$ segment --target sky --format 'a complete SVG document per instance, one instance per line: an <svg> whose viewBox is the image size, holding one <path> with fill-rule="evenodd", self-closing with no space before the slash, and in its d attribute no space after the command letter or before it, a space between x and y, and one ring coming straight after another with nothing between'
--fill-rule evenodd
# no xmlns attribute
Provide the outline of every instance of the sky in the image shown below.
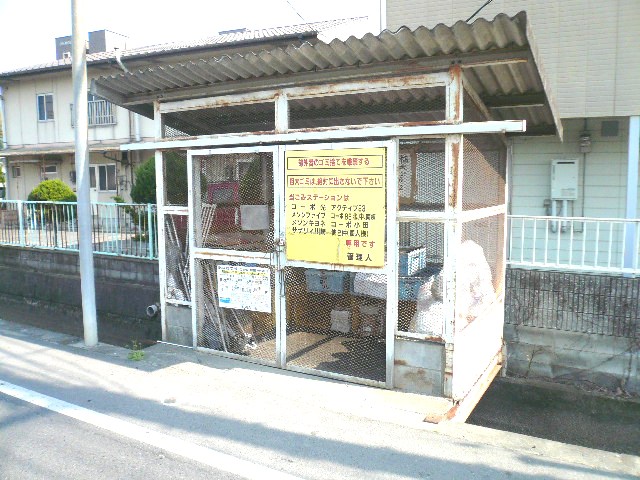
<svg viewBox="0 0 640 480"><path fill-rule="evenodd" d="M380 0L208 0L176 0L169 2L158 0L78 0L82 5L86 31L92 31L106 29L128 36L127 48L132 48L163 43L210 37L221 31L245 27L249 29L289 25L332 19L365 16L369 17L353 29L358 37L368 31L379 33L379 20ZM0 0L0 73L20 67L55 61L55 38L71 34L71 0Z"/></svg>

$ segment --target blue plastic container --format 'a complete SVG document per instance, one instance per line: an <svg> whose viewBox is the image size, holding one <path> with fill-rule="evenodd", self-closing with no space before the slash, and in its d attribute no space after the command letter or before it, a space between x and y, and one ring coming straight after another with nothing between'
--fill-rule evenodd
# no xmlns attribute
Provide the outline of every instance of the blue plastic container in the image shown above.
<svg viewBox="0 0 640 480"><path fill-rule="evenodd" d="M340 294L344 293L347 286L348 272L324 270L307 269L305 272L307 291L313 293L319 293Z"/></svg>
<svg viewBox="0 0 640 480"><path fill-rule="evenodd" d="M398 293L398 299L406 301L416 301L420 287L425 283L433 276L439 274L441 267L439 266L428 266L416 275L412 276L399 276Z"/></svg>
<svg viewBox="0 0 640 480"><path fill-rule="evenodd" d="M426 248L402 247L399 252L398 275L401 276L411 276L416 274L425 268L427 263L427 255Z"/></svg>

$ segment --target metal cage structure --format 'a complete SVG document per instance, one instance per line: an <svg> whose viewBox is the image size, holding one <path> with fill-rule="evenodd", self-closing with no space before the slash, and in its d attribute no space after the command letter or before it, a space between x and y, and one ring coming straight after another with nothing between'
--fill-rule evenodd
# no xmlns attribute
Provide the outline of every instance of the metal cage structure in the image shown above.
<svg viewBox="0 0 640 480"><path fill-rule="evenodd" d="M159 104L158 130L164 141L156 156L161 225L163 329L166 340L234 358L371 385L399 389L460 400L501 361L507 153L503 132L524 130L524 122L463 122L463 112L476 112L467 104L461 69L453 66L449 71L367 83L347 82L309 89L300 88ZM338 181L334 163L377 149L384 152L382 191L372 194L382 213L382 263L372 267L357 261L376 249L372 224L377 221L372 204L340 205L334 195L321 194L327 185L288 170L335 158L323 167ZM317 251L333 248L332 238L345 235L353 263L323 261ZM314 231L308 248L293 249L294 233ZM357 169L345 174L348 183L367 173ZM310 182L297 191L292 188L298 177ZM342 191L357 195L356 187L342 185ZM317 200L304 202L305 192Z"/></svg>
<svg viewBox="0 0 640 480"><path fill-rule="evenodd" d="M244 55L239 54L99 79L100 93L147 115L152 101L157 140L122 146L128 150L155 148L163 340L227 357L351 382L445 398L452 412L463 411L462 401L478 399L502 364L508 148L507 135L525 132L528 119L540 134L560 132L535 63L534 49L529 45L524 14L513 18L497 17L490 26L505 35L495 37L495 45L473 36L487 25L396 32L348 42L314 43ZM429 42L430 36L447 36L451 50Z"/></svg>

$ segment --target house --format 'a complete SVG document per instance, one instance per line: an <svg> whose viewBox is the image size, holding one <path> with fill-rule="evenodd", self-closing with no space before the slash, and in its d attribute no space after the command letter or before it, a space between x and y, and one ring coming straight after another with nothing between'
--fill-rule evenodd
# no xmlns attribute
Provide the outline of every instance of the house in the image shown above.
<svg viewBox="0 0 640 480"><path fill-rule="evenodd" d="M44 179L60 179L75 190L74 131L72 114L71 37L56 38L56 60L48 64L36 65L0 73L0 121L4 128L4 148L0 153L4 159L7 176L7 199L26 200L29 192ZM195 41L127 49L126 37L108 30L90 31L87 65L89 79L100 76L116 74L128 68L133 70L151 64L164 63L196 57L203 51L215 51L223 53L229 44L233 44L235 49L250 49L258 43L265 47L286 43L295 43L324 34L329 35L348 23L357 23L362 18L354 18L259 30L238 29ZM122 108L87 91L89 126L89 139L91 195L92 201L109 202L117 195L129 200L135 169L139 164L153 155L152 151L120 152L120 144L154 139L153 123L139 113Z"/></svg>
<svg viewBox="0 0 640 480"><path fill-rule="evenodd" d="M5 159L7 175L7 199L26 200L29 192L44 179L60 179L75 190L74 126L72 116L71 44L70 37L56 38L56 61L49 64L28 67L0 74L6 147L1 154ZM119 152L119 144L153 136L152 125L140 117L88 93L89 141L92 201L110 202L117 195L129 198L134 168L145 158L143 153L132 158ZM89 34L88 77L119 69L114 52L126 49L126 38L105 29Z"/></svg>
<svg viewBox="0 0 640 480"><path fill-rule="evenodd" d="M386 28L393 31L405 25L412 29L422 25L435 29L469 19L480 42L485 21L502 12L512 15L525 9L539 57L542 75L555 99L563 135L514 136L510 138L509 208L510 218L507 279L506 336L510 346L509 367L512 374L550 378L560 381L586 381L611 390L638 391L640 321L639 306L640 239L638 174L640 129L640 49L634 48L640 23L640 3L636 1L592 2L585 0L535 2L520 0L499 0L485 4L472 0L386 0ZM528 90L511 77L494 77L495 84L527 98L531 109L538 103ZM513 110L513 104L484 100L491 116ZM477 80L469 73L467 80L473 84Z"/></svg>

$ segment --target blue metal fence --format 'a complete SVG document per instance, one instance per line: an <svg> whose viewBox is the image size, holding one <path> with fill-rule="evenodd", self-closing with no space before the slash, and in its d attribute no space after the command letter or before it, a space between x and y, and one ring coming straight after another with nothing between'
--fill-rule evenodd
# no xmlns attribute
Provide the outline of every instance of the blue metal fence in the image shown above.
<svg viewBox="0 0 640 480"><path fill-rule="evenodd" d="M73 202L51 202L8 200L1 200L0 205L0 244L37 248L77 251L79 240L78 235L77 204ZM157 221L156 206L152 204L142 204L97 202L91 204L92 218L93 253L153 259L157 259Z"/></svg>

